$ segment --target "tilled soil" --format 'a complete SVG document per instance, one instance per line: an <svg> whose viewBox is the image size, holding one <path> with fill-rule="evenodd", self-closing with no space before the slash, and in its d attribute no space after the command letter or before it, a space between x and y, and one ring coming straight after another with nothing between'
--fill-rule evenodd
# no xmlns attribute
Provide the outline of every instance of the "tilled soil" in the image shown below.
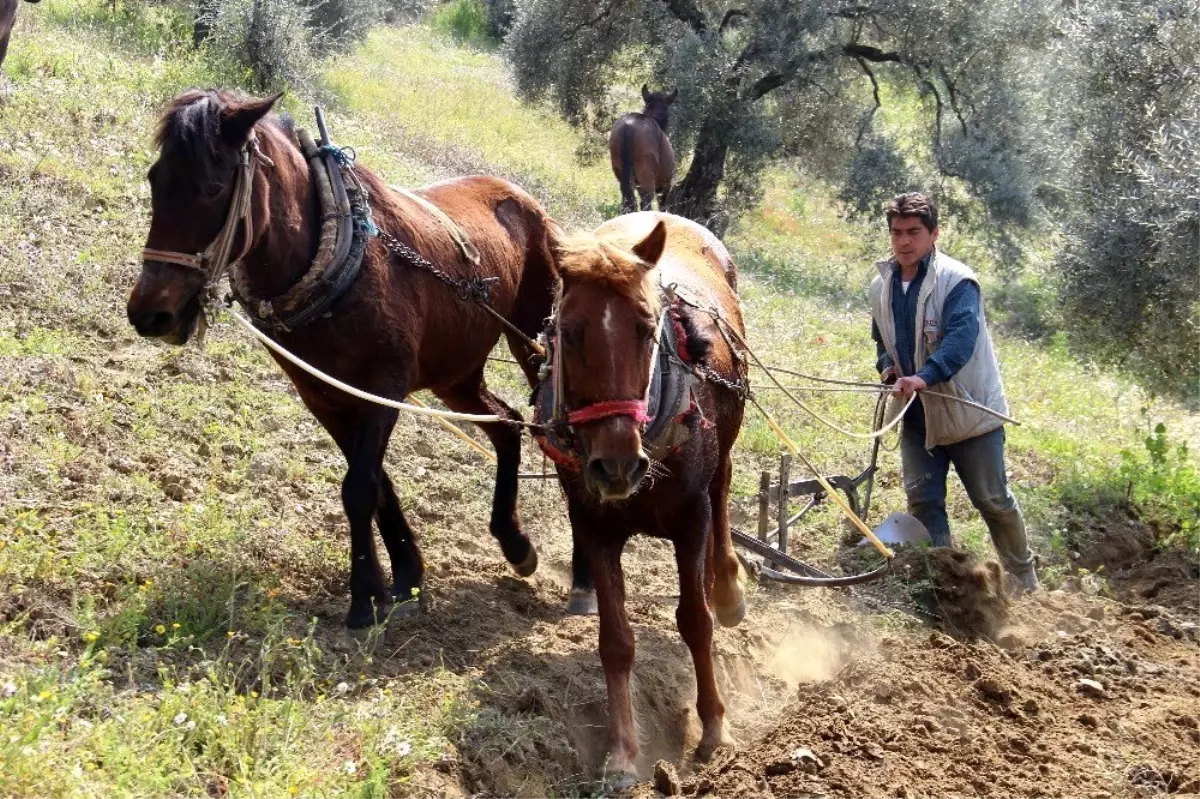
<svg viewBox="0 0 1200 799"><path fill-rule="evenodd" d="M873 635L833 677L801 683L774 729L750 745L720 753L708 767L681 786L687 796L1139 796L1200 793L1200 678L1195 616L1158 606L1130 606L1057 591L1020 600L1012 608L1010 624L997 641L958 641L938 631ZM644 784L639 795L653 795L654 789Z"/></svg>

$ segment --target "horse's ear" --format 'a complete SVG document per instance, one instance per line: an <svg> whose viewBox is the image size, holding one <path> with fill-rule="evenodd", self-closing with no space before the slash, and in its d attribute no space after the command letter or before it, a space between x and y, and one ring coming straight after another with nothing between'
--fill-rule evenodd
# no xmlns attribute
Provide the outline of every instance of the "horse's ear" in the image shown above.
<svg viewBox="0 0 1200 799"><path fill-rule="evenodd" d="M650 98L650 93L648 88L648 84L644 83L641 89L641 94L644 102L649 104Z"/></svg>
<svg viewBox="0 0 1200 799"><path fill-rule="evenodd" d="M650 233L642 240L632 247L632 252L636 255L651 268L655 267L665 248L667 233L664 221L660 219Z"/></svg>
<svg viewBox="0 0 1200 799"><path fill-rule="evenodd" d="M673 104L677 100L678 94L678 89L676 88L667 96L666 101L668 105Z"/></svg>
<svg viewBox="0 0 1200 799"><path fill-rule="evenodd" d="M234 146L240 146L246 142L255 124L265 116L282 96L282 91L269 97L261 99L255 99L224 109L222 116L220 129L222 138L228 143Z"/></svg>

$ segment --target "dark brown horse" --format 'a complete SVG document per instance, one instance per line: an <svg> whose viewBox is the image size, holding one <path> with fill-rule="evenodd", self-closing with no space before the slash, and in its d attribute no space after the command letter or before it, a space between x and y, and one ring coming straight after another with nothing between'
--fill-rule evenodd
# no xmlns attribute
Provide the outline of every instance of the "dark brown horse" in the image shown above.
<svg viewBox="0 0 1200 799"><path fill-rule="evenodd" d="M6 55L12 29L15 23L18 0L0 0L0 65L2 65ZM40 0L25 0L33 4L41 1Z"/></svg>
<svg viewBox="0 0 1200 799"><path fill-rule="evenodd" d="M635 202L635 188L640 198L640 210L650 210L653 198L657 194L660 210L664 210L667 196L675 170L675 155L667 134L669 122L669 106L676 101L678 93L649 92L648 86L643 84L642 95L645 105L642 113L626 113L616 121L610 133L609 144L611 167L620 184L622 214L639 209Z"/></svg>
<svg viewBox="0 0 1200 799"><path fill-rule="evenodd" d="M636 645L626 613L621 553L629 537L640 532L672 541L681 589L676 623L694 661L703 734L697 754L705 760L719 744L731 742L724 730L724 707L714 677L712 608L723 626L737 625L746 609L727 514L732 449L743 417L743 366L712 316L716 313L741 335L743 327L734 286L735 269L727 250L709 231L684 218L648 211L615 218L588 235L559 242L561 292L557 307L553 384L559 398L553 415L568 426L573 456L553 452L567 497L576 550L590 567L599 613L599 649L608 688L612 765L627 778L635 774L638 743L628 683ZM667 377L651 368L667 348L691 391L682 403L665 401ZM651 415L670 414L669 447L650 439ZM662 286L676 286L677 296L662 293Z"/></svg>
<svg viewBox="0 0 1200 799"><path fill-rule="evenodd" d="M201 270L184 266L192 256L235 231L225 251L244 255L230 261L230 275L240 302L249 309L286 292L306 275L317 248L322 221L311 173L290 123L269 113L276 98L255 100L211 90L187 92L174 100L163 115L157 139L161 154L150 170L152 216L142 273L128 300L128 318L141 335L183 345L199 326L208 277ZM453 411L521 418L486 388L483 375L484 361L503 330L497 321L429 273L390 253L379 238L368 238L357 278L327 312L305 325L272 334L278 342L319 369L358 388L397 400L423 388L435 392ZM522 331L535 335L550 311L554 280L548 217L534 199L512 184L482 176L440 183L418 193L460 226L478 250L481 267L467 263L446 222L419 202L395 193L365 167L352 168L369 192L374 223L452 277L479 276L496 279L491 291L491 306ZM341 496L351 529L350 608L346 625L359 628L380 620L395 598L408 600L422 584L423 559L382 462L398 411L357 400L277 358L304 402L336 442L349 462ZM520 528L516 506L520 429L504 423L482 424L499 458L490 527L509 563L524 577L536 569L537 553ZM250 171L249 215L245 223L225 224L241 194L234 191L246 169ZM394 589L386 588L374 544L371 521L375 520L391 561ZM535 375L528 346L510 333L508 344L532 381Z"/></svg>

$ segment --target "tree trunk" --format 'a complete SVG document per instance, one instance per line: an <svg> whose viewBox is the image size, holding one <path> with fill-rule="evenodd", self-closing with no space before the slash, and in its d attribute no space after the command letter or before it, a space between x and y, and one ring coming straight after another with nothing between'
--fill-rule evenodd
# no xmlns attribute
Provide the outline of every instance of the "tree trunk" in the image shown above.
<svg viewBox="0 0 1200 799"><path fill-rule="evenodd" d="M220 0L196 0L193 33L193 47L199 47L211 34L211 29L220 5Z"/></svg>
<svg viewBox="0 0 1200 799"><path fill-rule="evenodd" d="M711 115L702 126L694 149L689 169L684 179L673 188L668 196L667 211L691 219L710 228L719 235L723 232L728 223L727 215L718 207L717 190L723 178L729 145L726 135L726 127Z"/></svg>

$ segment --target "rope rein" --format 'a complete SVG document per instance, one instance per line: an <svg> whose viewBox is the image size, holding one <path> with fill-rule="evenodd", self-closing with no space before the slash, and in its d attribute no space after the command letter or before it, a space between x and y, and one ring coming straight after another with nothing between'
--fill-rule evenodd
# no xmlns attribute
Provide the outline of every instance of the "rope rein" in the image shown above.
<svg viewBox="0 0 1200 799"><path fill-rule="evenodd" d="M530 428L540 428L540 425L511 419L492 414L475 414L452 412L428 407L421 404L411 404L391 399L360 390L333 377L302 360L254 326L251 322L235 310L229 307L228 313L241 325L270 349L314 377L357 398L383 406L416 414L447 420L465 421L479 424L490 423L501 423Z"/></svg>

